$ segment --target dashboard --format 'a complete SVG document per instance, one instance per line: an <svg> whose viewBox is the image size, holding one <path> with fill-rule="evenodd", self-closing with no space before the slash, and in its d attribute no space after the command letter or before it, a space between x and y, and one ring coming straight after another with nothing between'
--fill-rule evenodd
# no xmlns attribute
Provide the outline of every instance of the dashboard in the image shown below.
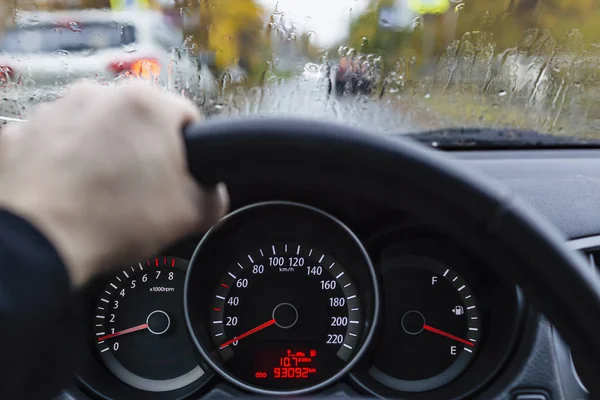
<svg viewBox="0 0 600 400"><path fill-rule="evenodd" d="M519 394L563 398L586 398L585 388L576 374L576 362L554 328L531 308L517 287L487 265L491 261L467 244L438 232L435 227L389 210L379 209L363 195L353 199L322 196L308 188L291 188L284 193L273 193L263 186L249 191L246 183L230 183L233 211L205 235L187 239L153 257L125 266L95 280L81 293L88 341L73 386L60 395L66 399L173 399L259 395L273 396L314 394L416 399L463 398L518 398ZM505 182L538 208L571 239L600 234L600 216L595 195L600 193L600 151L562 151L458 152L450 155ZM572 241L577 250L600 248L600 240Z"/></svg>

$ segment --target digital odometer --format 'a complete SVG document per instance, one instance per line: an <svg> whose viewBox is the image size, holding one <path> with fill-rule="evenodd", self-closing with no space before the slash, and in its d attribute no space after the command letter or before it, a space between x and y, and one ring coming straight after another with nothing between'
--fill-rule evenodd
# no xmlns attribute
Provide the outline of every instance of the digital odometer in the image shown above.
<svg viewBox="0 0 600 400"><path fill-rule="evenodd" d="M206 236L194 255L186 284L186 308L191 328L200 350L224 377L246 389L262 393L302 393L328 384L351 367L371 335L378 293L371 264L363 248L347 228L328 215L308 207L287 203L265 203L238 211L224 220Z"/></svg>

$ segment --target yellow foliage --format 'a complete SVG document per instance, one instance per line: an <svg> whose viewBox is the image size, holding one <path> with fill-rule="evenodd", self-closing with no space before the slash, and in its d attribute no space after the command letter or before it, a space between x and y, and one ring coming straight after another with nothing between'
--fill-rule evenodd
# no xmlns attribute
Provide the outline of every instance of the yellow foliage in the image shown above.
<svg viewBox="0 0 600 400"><path fill-rule="evenodd" d="M208 33L208 45L210 49L215 51L215 60L217 67L224 68L233 64L235 59L239 57L239 44L236 38L236 22L233 18L226 16L221 16L218 20L219 22L210 26Z"/></svg>
<svg viewBox="0 0 600 400"><path fill-rule="evenodd" d="M200 17L200 24L193 32L189 32L203 49L215 52L215 59L217 68L224 69L235 63L236 59L242 58L244 52L261 52L263 44L260 39L263 28L263 10L252 0L203 0L198 3L192 4L188 12L196 7ZM252 49L242 49L241 36L254 37L254 41L250 45L256 47ZM254 63L253 56L245 56L250 59L248 63Z"/></svg>
<svg viewBox="0 0 600 400"><path fill-rule="evenodd" d="M370 7L351 23L348 45L362 52L374 52L384 55L387 61L401 55L414 54L421 55L423 29L435 30L432 37L435 44L435 52L438 56L443 53L451 40L459 40L468 32L486 32L485 39L493 42L497 52L522 43L528 31L534 28L550 32L554 39L565 44L568 49L573 50L576 45L573 41L582 40L583 44L600 43L600 30L598 26L600 19L600 8L597 0L465 0L453 2L453 6L446 13L458 13L457 25L453 36L447 36L448 32L441 28L439 23L431 23L423 28L396 34L379 26L378 15L381 8L396 0L372 0ZM365 45L364 37L368 38L368 45ZM570 31L570 39L564 40ZM573 29L579 32L573 34Z"/></svg>
<svg viewBox="0 0 600 400"><path fill-rule="evenodd" d="M428 0L408 0L408 4L410 8L420 14L441 14L446 13L449 9L451 5L449 0L434 0L436 1Z"/></svg>

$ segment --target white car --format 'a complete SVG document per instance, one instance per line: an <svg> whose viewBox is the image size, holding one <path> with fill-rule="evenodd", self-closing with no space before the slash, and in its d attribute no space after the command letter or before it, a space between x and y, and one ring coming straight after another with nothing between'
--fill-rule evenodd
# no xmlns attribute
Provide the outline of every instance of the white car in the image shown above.
<svg viewBox="0 0 600 400"><path fill-rule="evenodd" d="M111 80L125 73L159 81L168 87L177 90L192 90L189 86L198 86L198 65L180 50L183 42L182 32L170 24L161 12L149 11L134 11L114 12L107 10L83 10L60 12L23 12L16 26L8 29L0 40L0 85L18 92L21 86L37 89L51 87L62 87L80 78L102 79Z"/></svg>

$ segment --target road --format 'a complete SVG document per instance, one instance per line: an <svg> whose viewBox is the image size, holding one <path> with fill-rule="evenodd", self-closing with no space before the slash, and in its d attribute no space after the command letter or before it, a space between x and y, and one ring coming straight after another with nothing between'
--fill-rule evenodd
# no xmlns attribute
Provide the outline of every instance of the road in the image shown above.
<svg viewBox="0 0 600 400"><path fill-rule="evenodd" d="M218 102L207 106L207 113L211 115L232 116L285 116L304 117L341 123L356 127L361 127L373 132L408 132L418 130L417 124L413 123L404 113L382 101L365 96L345 95L340 97L329 93L327 80L313 77L300 76L278 84L271 84L261 88L255 88L227 95Z"/></svg>

